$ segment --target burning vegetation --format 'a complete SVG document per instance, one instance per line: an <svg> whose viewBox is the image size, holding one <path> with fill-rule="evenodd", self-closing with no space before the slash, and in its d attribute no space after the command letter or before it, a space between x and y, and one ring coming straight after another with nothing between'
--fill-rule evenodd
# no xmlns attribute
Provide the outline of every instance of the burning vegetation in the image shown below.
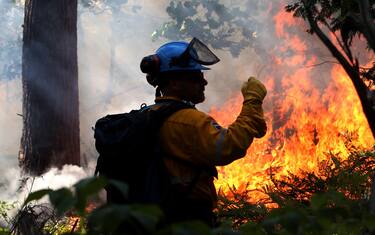
<svg viewBox="0 0 375 235"><path fill-rule="evenodd" d="M348 75L341 66L329 61L319 62L322 57L321 45L317 45L301 33L301 28L306 27L303 23L282 9L273 16L275 24L275 35L279 42L270 51L274 52L271 65L265 67L264 74L268 95L264 102L265 114L269 129L266 136L261 139L256 139L248 151L246 157L219 169L220 177L215 184L224 192L230 193L230 188L250 192L249 201L256 202L267 200L269 196L258 190L272 184L274 180L279 180L289 175L304 177L307 172L319 176L321 172L322 162L332 162L332 155L339 161L346 161L352 152L360 149L369 150L375 145L374 138L365 115L362 110L361 102ZM242 98L240 93L233 95L231 99L221 107L213 107L209 113L221 124L227 126L234 121L241 108ZM370 51L362 51L362 57L371 66L371 59L375 55ZM334 165L326 164L327 170Z"/></svg>
<svg viewBox="0 0 375 235"><path fill-rule="evenodd" d="M301 176L300 171L310 172L319 174L320 163L333 160L328 157L333 154L341 161L346 160L353 150L364 149L371 149L374 143L373 137L360 107L359 101L350 83L345 74L338 66L333 66L332 71L332 78L323 94L310 82L308 69L302 69L294 74L298 78L285 77L283 88L285 96L279 95L277 109L266 109L266 117L271 125L266 137L255 141L248 151L246 157L235 162L228 166L220 168L220 179L215 183L225 191L232 186L240 190L253 190L261 188L271 183L272 179L279 179L289 174ZM241 96L237 95L221 109L212 109L211 114L224 126L230 124L239 112L241 107ZM249 200L256 202L267 197L255 190ZM272 79L268 83L272 93ZM264 107L273 107L266 103ZM266 101L272 102L272 97Z"/></svg>
<svg viewBox="0 0 375 235"><path fill-rule="evenodd" d="M0 227L0 233L27 234L32 227L34 234L101 234L116 233L116 229L121 225L127 225L131 234L154 234L160 232L175 234L182 230L188 234L198 231L202 234L371 234L375 231L375 190L374 185L375 163L374 137L362 108L361 102L347 72L329 56L325 55L323 46L305 36L305 25L283 9L270 4L263 14L272 14L272 30L277 42L266 52L251 40L262 37L256 30L245 32L251 36L245 46L254 46L254 49L267 64L259 73L268 90L268 96L264 103L266 117L269 129L265 137L254 141L246 156L228 166L219 168L219 178L215 183L219 190L219 208L215 211L221 224L217 230L213 231L201 224L189 223L160 229L159 223L163 218L161 210L153 206L135 205L111 206L98 204L97 208L88 202L101 190L110 183L100 178L89 178L75 184L72 189L66 188L56 190L46 189L31 193L13 220L9 220L8 213L11 207L0 201L0 215L11 224L10 229ZM240 111L242 102L241 93L233 94L226 103L219 107L212 107L210 113L221 125L227 126L232 123ZM373 65L373 51L362 53L361 58L368 67ZM32 204L48 194L52 207ZM189 21L183 21L183 26L176 24L185 34L189 29ZM231 53L238 55L244 47L238 44L236 48L231 48ZM367 80L366 84L373 92L373 80ZM333 40L337 35L329 34ZM172 3L169 8L171 14L173 7ZM357 40L363 44L363 37ZM372 76L369 69L366 76Z"/></svg>

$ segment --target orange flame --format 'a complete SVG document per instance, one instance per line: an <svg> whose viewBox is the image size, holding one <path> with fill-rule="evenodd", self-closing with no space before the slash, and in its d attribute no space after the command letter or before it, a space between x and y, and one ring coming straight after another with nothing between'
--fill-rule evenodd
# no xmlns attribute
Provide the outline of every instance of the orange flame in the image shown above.
<svg viewBox="0 0 375 235"><path fill-rule="evenodd" d="M339 153L343 159L347 158L352 146L348 146L348 135L352 138L352 144L362 148L370 148L375 142L361 107L359 99L349 77L339 65L332 66L329 73L318 74L315 65L318 57L305 53L309 46L296 33L288 34L286 27L297 27L301 24L295 20L290 13L280 10L274 18L275 22L275 34L281 41L274 49L277 55L287 52L288 56L274 56L274 62L275 70L285 70L281 76L281 80L275 80L281 75L270 75L264 80L268 93L263 105L268 126L268 131L265 137L255 140L249 149L245 157L227 166L218 168L220 178L215 182L216 186L225 192L228 192L228 186L233 186L241 191L246 189L252 191L251 197L253 202L268 198L263 193L253 190L262 188L271 183L270 174L272 173L276 179L286 175L290 172L297 175L301 169L317 173L318 169L318 163L327 159L326 152ZM242 94L236 94L220 108L213 107L209 113L222 125L227 126L233 122L239 113L242 106ZM324 74L328 74L325 78Z"/></svg>
<svg viewBox="0 0 375 235"><path fill-rule="evenodd" d="M368 148L375 144L369 127L361 108L360 102L350 81L345 72L338 66L334 66L332 70L332 78L331 82L322 94L309 82L306 69L296 72L294 76L284 78L283 85L289 95L285 97L279 111L284 116L279 116L278 119L288 119L285 124L276 130L271 129L279 121L274 118L273 110L265 109L265 114L269 129L265 137L261 139L256 139L243 159L238 160L227 166L219 168L220 177L216 182L216 186L226 191L230 185L240 190L249 189L260 189L270 182L270 170L273 169L276 179L291 172L298 175L298 170L317 171L319 162L326 159L326 152L340 153L344 159L348 156L350 148L347 144L346 134L355 134L354 145ZM242 104L242 98L239 93L219 109L213 108L210 113L221 125L226 126L233 122L240 111ZM266 84L269 94L273 93L272 80L268 80ZM253 194L254 200L266 197L260 193ZM269 97L265 101L266 108ZM292 113L289 107L293 107Z"/></svg>

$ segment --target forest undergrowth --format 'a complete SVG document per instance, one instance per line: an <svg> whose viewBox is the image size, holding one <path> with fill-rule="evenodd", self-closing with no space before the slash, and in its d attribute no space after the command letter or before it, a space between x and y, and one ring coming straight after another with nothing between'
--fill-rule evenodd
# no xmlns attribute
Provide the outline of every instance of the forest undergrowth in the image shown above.
<svg viewBox="0 0 375 235"><path fill-rule="evenodd" d="M375 234L375 147L368 149L362 149L348 145L351 154L343 161L339 153L327 153L327 160L320 162L318 173L302 171L297 175L292 173L277 180L271 173L270 177L272 183L263 188L259 189L268 196L267 200L256 203L250 203L250 191L239 191L231 187L229 196L219 190L219 204L215 212L218 222L218 227L213 229L198 221L179 223L168 226L160 226L163 219L163 214L157 206L149 205L110 205L100 204L99 192L107 185L113 185L126 194L127 186L119 182L94 177L82 179L71 188L63 188L55 190L47 189L40 190L30 193L17 212L15 216L10 216L9 212L16 207L17 203L0 201L0 234L23 234L28 235L67 234L169 234L173 235L194 234L231 234L235 235L250 234L258 235L297 234L357 234L366 235ZM49 197L49 203L43 203L37 202L45 196Z"/></svg>

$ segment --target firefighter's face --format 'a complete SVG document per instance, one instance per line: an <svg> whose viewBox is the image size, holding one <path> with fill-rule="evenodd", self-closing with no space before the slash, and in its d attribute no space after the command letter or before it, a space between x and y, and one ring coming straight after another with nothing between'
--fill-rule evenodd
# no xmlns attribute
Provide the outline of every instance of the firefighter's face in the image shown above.
<svg viewBox="0 0 375 235"><path fill-rule="evenodd" d="M204 91L207 84L207 82L202 72L198 71L195 72L188 72L183 74L182 73L180 77L175 79L178 89L178 93L181 99L189 101L195 104L202 103L205 99Z"/></svg>

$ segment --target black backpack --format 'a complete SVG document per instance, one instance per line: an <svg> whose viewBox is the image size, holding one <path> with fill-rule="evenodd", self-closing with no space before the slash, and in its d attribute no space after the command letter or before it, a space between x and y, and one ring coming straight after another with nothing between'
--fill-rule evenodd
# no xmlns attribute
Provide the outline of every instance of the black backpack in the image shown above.
<svg viewBox="0 0 375 235"><path fill-rule="evenodd" d="M163 154L159 142L158 131L165 119L178 110L194 107L183 102L171 101L156 104L161 106L157 109L152 109L149 107L144 107L139 110L133 110L129 113L125 113L112 115L108 115L98 120L95 125L95 145L99 155L96 168L95 173L110 179L118 180L126 183L129 188L129 193L126 198L117 188L110 186L106 187L108 203L152 203L161 204L166 201L170 200L171 184L169 175L163 161Z"/></svg>

